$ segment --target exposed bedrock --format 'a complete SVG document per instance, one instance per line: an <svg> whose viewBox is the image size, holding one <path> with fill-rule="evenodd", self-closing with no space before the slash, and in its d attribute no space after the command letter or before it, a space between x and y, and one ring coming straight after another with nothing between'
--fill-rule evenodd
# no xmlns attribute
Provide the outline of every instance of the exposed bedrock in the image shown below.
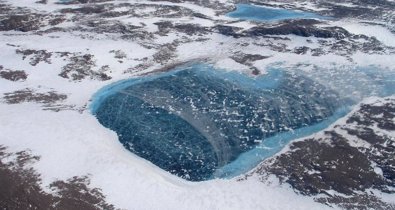
<svg viewBox="0 0 395 210"><path fill-rule="evenodd" d="M257 174L262 178L270 174L278 176L281 181L289 183L297 191L306 195L325 195L316 200L331 205L338 205L347 209L395 209L395 207L382 201L369 191L373 189L386 193L395 194L395 141L393 135L395 128L395 98L386 98L363 104L343 122L338 124L332 129L326 130L323 135L292 143L289 151L263 162L252 174ZM366 198L372 202L366 203Z"/></svg>

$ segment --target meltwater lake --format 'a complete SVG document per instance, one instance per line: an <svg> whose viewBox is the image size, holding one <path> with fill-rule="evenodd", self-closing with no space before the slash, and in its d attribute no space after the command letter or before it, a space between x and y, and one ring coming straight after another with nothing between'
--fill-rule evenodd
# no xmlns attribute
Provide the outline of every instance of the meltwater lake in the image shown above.
<svg viewBox="0 0 395 210"><path fill-rule="evenodd" d="M101 124L117 133L120 141L126 149L167 171L187 180L200 181L216 178L226 178L239 175L251 169L264 159L271 156L280 150L291 140L308 135L323 129L347 113L351 104L349 100L344 99L335 92L304 76L290 73L282 69L270 69L266 75L254 77L234 71L225 71L206 64L193 64L177 68L168 72L121 81L105 87L94 95L91 110Z"/></svg>
<svg viewBox="0 0 395 210"><path fill-rule="evenodd" d="M247 4L236 4L236 10L228 13L227 16L243 20L249 20L267 22L284 20L291 19L329 19L329 17L322 16L318 14L309 12L289 10L288 9L276 8Z"/></svg>

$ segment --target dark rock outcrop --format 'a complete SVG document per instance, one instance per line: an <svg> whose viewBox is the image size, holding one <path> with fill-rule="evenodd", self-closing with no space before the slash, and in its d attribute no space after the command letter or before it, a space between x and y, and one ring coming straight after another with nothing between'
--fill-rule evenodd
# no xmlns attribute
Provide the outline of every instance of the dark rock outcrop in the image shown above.
<svg viewBox="0 0 395 210"><path fill-rule="evenodd" d="M263 178L270 174L279 177L280 181L288 183L298 192L305 195L322 195L316 200L331 205L337 205L351 209L365 209L369 208L380 209L395 209L394 204L388 204L378 198L373 194L368 193L371 188L386 193L395 194L395 140L391 133L395 131L395 98L387 98L360 105L359 109L350 115L344 124L337 124L331 129L326 130L323 135L295 142L290 145L290 150L264 162L251 173ZM362 208L366 199L377 200Z"/></svg>
<svg viewBox="0 0 395 210"><path fill-rule="evenodd" d="M3 78L12 81L22 81L26 80L28 75L27 75L25 71L19 70L14 70L4 69L4 67L0 65L0 78Z"/></svg>
<svg viewBox="0 0 395 210"><path fill-rule="evenodd" d="M45 104L53 104L60 101L67 99L67 95L63 94L60 94L53 91L50 91L46 93L38 93L31 89L25 89L16 91L13 92L5 93L3 98L7 104L16 104L26 102L33 102Z"/></svg>
<svg viewBox="0 0 395 210"><path fill-rule="evenodd" d="M314 20L294 20L288 21L282 24L270 27L264 26L260 26L254 27L248 30L243 33L244 36L254 36L277 35L291 35L289 34L305 37L309 37L311 36L319 38L329 38L342 39L350 36L350 33L344 29L339 27L318 27L313 24L319 23Z"/></svg>
<svg viewBox="0 0 395 210"><path fill-rule="evenodd" d="M56 210L79 209L94 210L105 209L112 210L116 208L105 201L105 197L98 188L93 188L89 187L89 178L85 176L79 177L75 176L65 181L61 179L50 184L50 189L57 192L56 194L47 194L40 186L41 180L40 176L30 165L34 162L39 161L40 157L34 156L29 151L23 151L15 153L8 152L5 147L0 145L0 209L41 209Z"/></svg>

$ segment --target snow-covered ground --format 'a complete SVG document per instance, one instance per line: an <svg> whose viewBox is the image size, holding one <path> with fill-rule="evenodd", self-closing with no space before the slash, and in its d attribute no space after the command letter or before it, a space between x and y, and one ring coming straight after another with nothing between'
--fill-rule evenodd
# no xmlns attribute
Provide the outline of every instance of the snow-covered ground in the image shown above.
<svg viewBox="0 0 395 210"><path fill-rule="evenodd" d="M91 186L100 188L108 202L122 209L255 209L282 210L329 209L328 206L315 202L313 198L297 194L288 184L280 184L276 177L271 177L263 183L255 177L239 182L237 178L226 180L219 179L195 183L186 181L167 172L126 150L118 140L116 133L102 126L87 108L94 93L104 86L117 81L149 73L175 64L196 60L205 61L223 69L237 70L251 75L251 68L257 68L263 75L268 67L277 66L308 75L313 71L319 71L327 76L339 73L327 69L348 69L354 66L374 66L385 72L394 73L395 62L394 58L395 34L385 27L378 25L368 25L356 19L344 20L329 20L324 25L342 27L353 34L363 34L369 37L374 37L387 47L379 52L367 52L359 49L345 56L343 51L330 50L331 45L339 40L332 38L303 37L294 35L278 35L274 37L243 37L239 38L211 32L200 35L189 35L176 31L171 31L165 36L157 35L158 27L154 24L163 20L169 21L175 24L182 23L197 24L203 27L211 27L219 24L240 27L240 33L260 24L248 22L229 22L234 20L223 15L216 15L217 10L192 3L178 3L151 1L123 1L114 1L114 4L129 3L180 6L205 15L212 19L204 19L195 17L167 18L149 16L144 18L128 15L107 19L142 27L142 31L152 33L153 38L120 38L121 34L97 33L70 28L83 23L85 19L62 22L59 27L70 30L44 33L22 32L13 30L0 32L0 67L9 70L24 70L28 75L25 81L10 81L0 77L0 145L6 146L9 151L31 150L33 154L42 157L33 166L42 176L42 188L49 191L48 185L55 180L88 175L91 181ZM105 81L94 79L92 75L87 75L84 79L76 80L59 76L64 67L73 61L73 56L93 55L91 72L103 72L112 78ZM51 91L67 95L66 99L50 103L32 100L14 104L9 104L3 95L26 89L45 94ZM37 13L59 14L59 9L68 8L80 8L79 4L71 5L56 4L56 0L48 0L48 4L38 4L33 0L1 1L16 7L26 7ZM258 54L268 57L248 64L237 62L231 57L240 52L247 54ZM172 57L163 63L155 60L155 55L167 44L175 43L175 49L168 50ZM37 54L23 55L16 50L44 50L52 54L48 59L39 56L37 64L31 65ZM313 50L303 54L294 53L295 48L307 47ZM116 50L124 53L121 59L113 55ZM314 49L322 49L325 53L315 56ZM357 43L365 41L349 39L349 43ZM314 5L306 4L305 6L320 11ZM122 12L126 8L114 8L115 12ZM149 14L154 7L140 12ZM226 5L232 5L232 1L220 1ZM336 89L335 84L328 81L327 85ZM71 18L76 14L66 14L65 18ZM59 107L60 111L46 110ZM70 54L65 56L61 53L66 52ZM386 195L387 200L394 198ZM86 20L92 20L88 14Z"/></svg>
<svg viewBox="0 0 395 210"><path fill-rule="evenodd" d="M67 179L76 175L90 175L92 185L101 188L107 197L107 201L123 209L225 209L314 209L325 209L325 207L313 202L311 198L299 196L286 186L280 186L274 178L270 184L257 184L257 180L252 180L245 182L239 182L235 180L215 180L198 183L187 182L162 170L150 163L124 149L119 142L115 133L102 127L94 117L87 112L80 114L73 111L63 111L58 113L41 110L39 106L28 104L12 106L2 104L0 113L2 117L1 124L2 130L1 134L2 142L14 151L29 149L34 153L43 157L34 166L42 176L44 186L57 179Z"/></svg>

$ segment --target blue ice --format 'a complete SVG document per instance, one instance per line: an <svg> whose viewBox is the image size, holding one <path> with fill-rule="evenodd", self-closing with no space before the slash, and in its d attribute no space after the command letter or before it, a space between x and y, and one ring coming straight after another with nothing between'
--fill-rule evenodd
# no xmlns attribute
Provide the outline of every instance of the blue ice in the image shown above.
<svg viewBox="0 0 395 210"><path fill-rule="evenodd" d="M335 121L344 116L350 111L350 106L345 106L340 108L331 116L319 123L304 127L291 131L280 133L272 137L267 138L260 144L255 147L255 148L240 155L237 159L222 167L217 169L213 174L212 178L232 178L238 176L251 170L264 160L274 155L283 149L287 144L293 140L311 135L320 131L326 128L335 122Z"/></svg>
<svg viewBox="0 0 395 210"><path fill-rule="evenodd" d="M321 130L343 114L342 108L349 105L334 92L302 75L292 74L282 69L270 69L266 75L251 77L241 73L216 69L209 65L201 64L186 65L169 72L121 81L103 88L94 96L90 108L101 124L117 133L120 141L128 150L150 161L166 171L191 181L201 181L219 177L231 177L249 170L259 162L277 152L291 140Z"/></svg>
<svg viewBox="0 0 395 210"><path fill-rule="evenodd" d="M229 17L236 18L244 20L265 21L266 22L283 20L290 19L325 19L329 18L314 13L290 10L278 8L273 8L264 6L260 6L248 4L237 4L236 10L231 12L227 14Z"/></svg>

